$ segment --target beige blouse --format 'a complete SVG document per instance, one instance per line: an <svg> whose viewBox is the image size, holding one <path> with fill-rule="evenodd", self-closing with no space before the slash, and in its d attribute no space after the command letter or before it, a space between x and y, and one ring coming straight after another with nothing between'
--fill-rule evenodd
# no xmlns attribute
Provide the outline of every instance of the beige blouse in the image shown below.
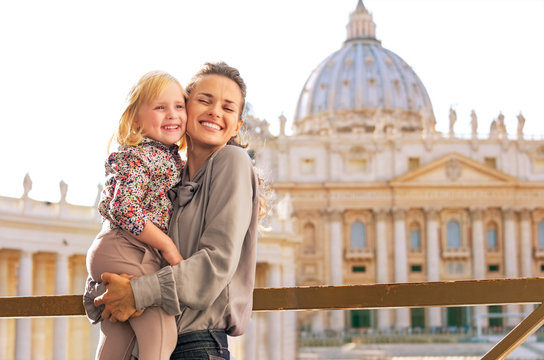
<svg viewBox="0 0 544 360"><path fill-rule="evenodd" d="M169 234L174 241L184 259L180 264L163 268L157 273L131 279L137 310L151 306L160 306L168 313L177 315L178 333L209 329L225 329L228 335L235 336L243 334L251 314L256 262L257 233L259 202L257 181L250 158L243 148L227 145L212 156L195 175L193 180L189 182L187 170L183 175L181 183L171 191L175 209L169 227Z"/></svg>

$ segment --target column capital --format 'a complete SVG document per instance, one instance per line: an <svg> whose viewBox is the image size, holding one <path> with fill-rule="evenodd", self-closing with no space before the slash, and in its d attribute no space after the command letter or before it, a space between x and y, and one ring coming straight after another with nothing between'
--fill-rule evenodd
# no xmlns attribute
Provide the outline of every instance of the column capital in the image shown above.
<svg viewBox="0 0 544 360"><path fill-rule="evenodd" d="M504 218L505 221L513 221L515 220L516 210L514 207L503 207L501 208Z"/></svg>
<svg viewBox="0 0 544 360"><path fill-rule="evenodd" d="M340 208L328 208L321 211L322 215L328 218L329 221L340 221L342 218L343 212L344 210Z"/></svg>
<svg viewBox="0 0 544 360"><path fill-rule="evenodd" d="M441 208L437 207L425 207L424 209L426 221L437 221L438 219L439 214L441 210Z"/></svg>
<svg viewBox="0 0 544 360"><path fill-rule="evenodd" d="M391 211L391 209L389 208L376 208L372 210L377 221L385 221L387 217L387 216Z"/></svg>
<svg viewBox="0 0 544 360"><path fill-rule="evenodd" d="M405 219L405 216L408 209L407 208L397 207L396 207L392 209L392 210L394 221L401 221Z"/></svg>
<svg viewBox="0 0 544 360"><path fill-rule="evenodd" d="M529 221L531 220L532 210L534 209L523 208L520 210L521 220L524 221Z"/></svg>
<svg viewBox="0 0 544 360"><path fill-rule="evenodd" d="M486 208L482 207L474 206L476 207L471 207L469 208L470 214L472 218L472 221L481 221L483 217L483 213L485 209Z"/></svg>

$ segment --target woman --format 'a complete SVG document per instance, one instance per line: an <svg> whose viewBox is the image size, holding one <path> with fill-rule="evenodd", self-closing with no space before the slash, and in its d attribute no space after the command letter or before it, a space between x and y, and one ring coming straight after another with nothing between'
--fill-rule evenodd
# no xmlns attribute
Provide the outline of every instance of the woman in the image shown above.
<svg viewBox="0 0 544 360"><path fill-rule="evenodd" d="M185 260L174 266L168 266L153 274L130 279L128 275L103 274L102 279L109 289L104 295L95 299L95 306L106 305L102 317L114 321L124 321L150 306L159 306L169 314L177 314L178 342L171 359L229 359L227 335L235 336L243 334L251 314L256 260L256 246L259 205L258 183L249 155L237 145L238 133L243 123L241 115L245 105L245 84L237 70L224 63L207 63L195 76L187 87L187 163L179 186L171 193L175 208L168 231Z"/></svg>

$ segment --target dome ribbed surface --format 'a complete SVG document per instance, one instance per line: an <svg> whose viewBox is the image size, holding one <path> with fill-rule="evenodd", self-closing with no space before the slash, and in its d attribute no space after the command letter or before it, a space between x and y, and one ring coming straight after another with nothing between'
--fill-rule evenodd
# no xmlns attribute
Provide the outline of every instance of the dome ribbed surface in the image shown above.
<svg viewBox="0 0 544 360"><path fill-rule="evenodd" d="M294 120L296 134L318 133L327 127L337 132L350 132L355 129L365 132L375 131L376 127L393 127L401 131L411 131L422 130L426 124L434 123L434 117L430 100L423 84L417 75L405 61L393 52L384 48L379 41L375 39L375 26L370 15L359 0L358 8L351 14L348 26L348 38L340 49L329 56L311 73L299 97Z"/></svg>

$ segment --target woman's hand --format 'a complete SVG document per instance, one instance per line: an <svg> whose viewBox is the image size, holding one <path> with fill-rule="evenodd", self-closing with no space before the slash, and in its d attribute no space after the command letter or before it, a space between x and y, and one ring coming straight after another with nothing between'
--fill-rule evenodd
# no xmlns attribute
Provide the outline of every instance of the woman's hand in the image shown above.
<svg viewBox="0 0 544 360"><path fill-rule="evenodd" d="M139 316L143 312L135 310L135 304L133 292L130 283L130 279L133 277L126 274L119 275L111 273L103 273L101 276L102 281L108 290L102 295L94 299L95 306L105 305L105 309L101 314L103 319L108 319L112 322L122 321L123 322L132 317Z"/></svg>

